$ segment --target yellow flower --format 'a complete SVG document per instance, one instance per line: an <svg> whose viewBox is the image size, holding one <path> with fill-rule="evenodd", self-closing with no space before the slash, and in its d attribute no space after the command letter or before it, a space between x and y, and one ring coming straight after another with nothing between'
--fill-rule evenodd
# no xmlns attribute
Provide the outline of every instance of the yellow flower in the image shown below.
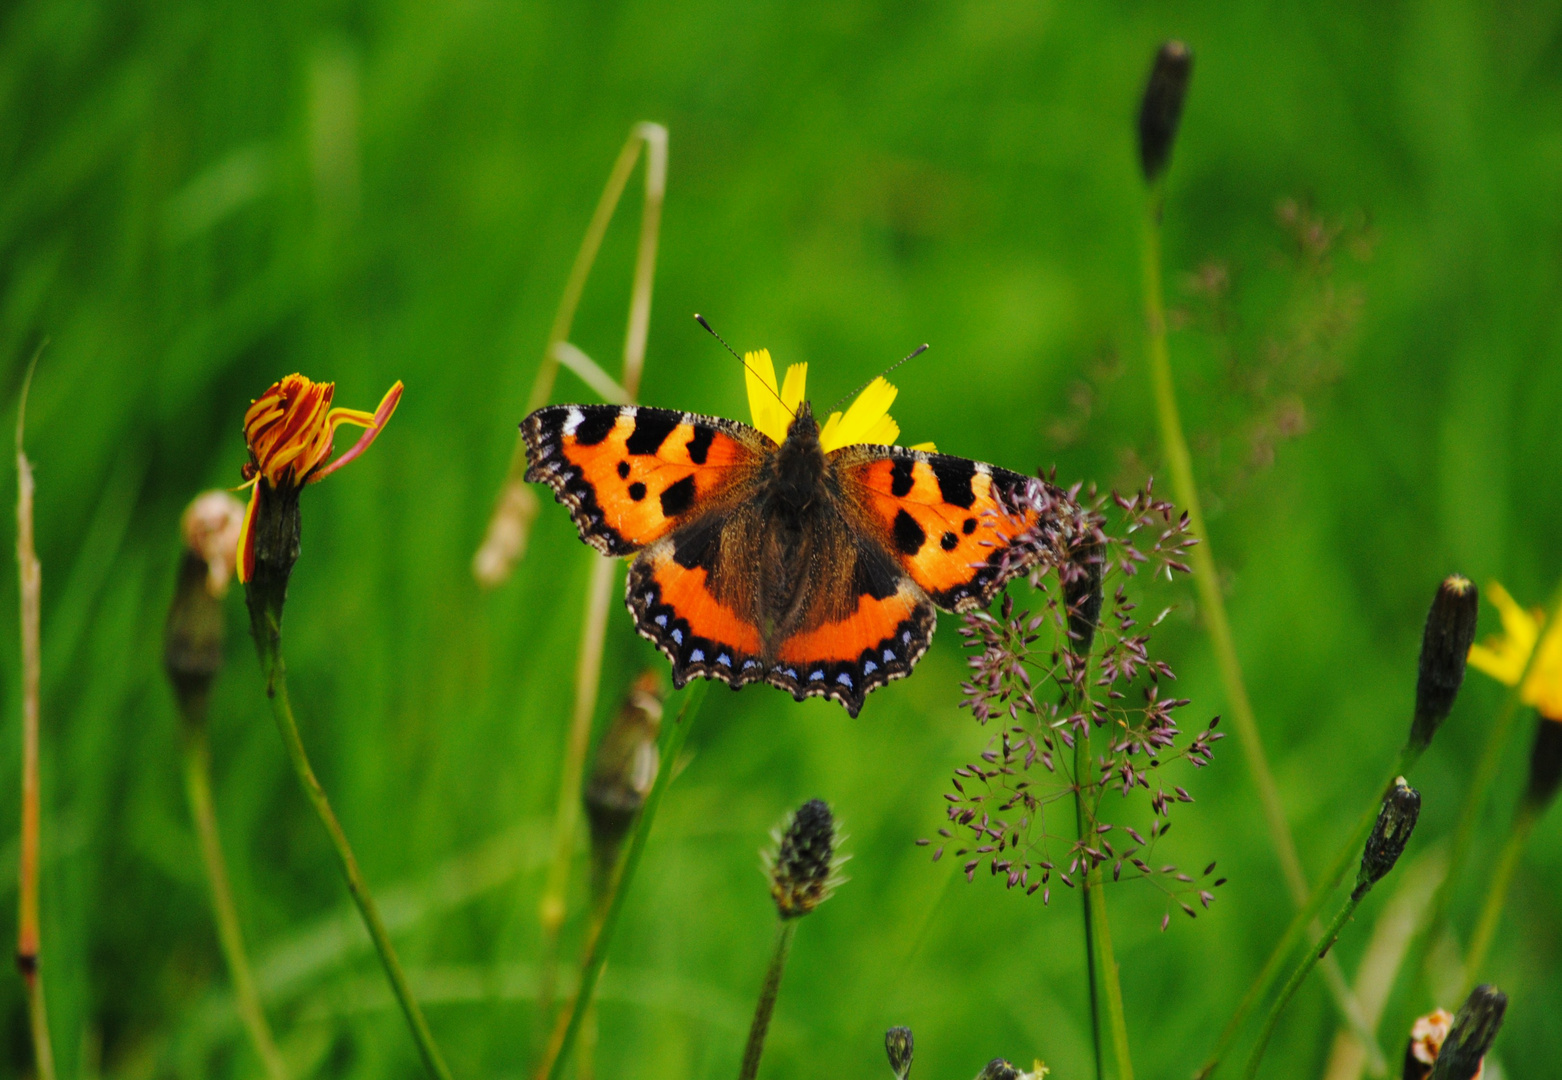
<svg viewBox="0 0 1562 1080"><path fill-rule="evenodd" d="M777 443L784 442L791 421L804 400L807 369L807 363L789 365L784 382L778 386L773 362L768 349L744 355L745 379L754 427ZM877 377L868 385L844 413L833 412L820 431L820 444L825 454L851 444L894 445L901 431L888 411L899 391L883 377ZM913 449L935 451L934 443L914 444Z"/></svg>
<svg viewBox="0 0 1562 1080"><path fill-rule="evenodd" d="M334 383L318 383L295 373L273 384L260 398L255 400L244 416L244 434L251 458L242 472L252 492L238 539L237 579L242 583L250 581L254 569L253 526L261 482L273 489L294 490L322 479L360 455L372 443L396 409L404 386L397 380L374 412L331 407ZM350 450L331 460L335 429L344 423L367 429Z"/></svg>
<svg viewBox="0 0 1562 1080"><path fill-rule="evenodd" d="M1555 625L1542 634L1546 614L1540 610L1529 612L1520 607L1500 584L1491 582L1485 592L1497 608L1504 632L1471 647L1468 660L1471 665L1508 686L1516 686L1527 668L1531 669L1521 692L1521 700L1549 719L1562 721L1562 632ZM1538 646L1539 651L1531 665L1531 655Z"/></svg>

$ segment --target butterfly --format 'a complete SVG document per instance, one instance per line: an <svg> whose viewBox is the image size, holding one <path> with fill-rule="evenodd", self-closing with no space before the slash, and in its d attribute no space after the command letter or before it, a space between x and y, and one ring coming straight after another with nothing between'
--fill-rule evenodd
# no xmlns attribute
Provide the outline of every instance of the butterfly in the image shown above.
<svg viewBox="0 0 1562 1080"><path fill-rule="evenodd" d="M1028 568L1042 549L1054 489L1025 475L962 458L892 444L899 430L886 412L895 389L880 377L845 415L835 414L822 430L802 392L806 365L794 365L779 393L768 351L746 354L755 425L647 406L565 404L541 408L522 421L530 482L545 482L570 513L583 541L607 556L632 556L625 598L638 630L669 658L675 687L699 675L734 687L764 681L803 698L824 695L857 716L871 690L909 674L932 642L936 610L961 611L985 605L1006 581ZM766 383L770 398L755 393L756 381Z"/></svg>

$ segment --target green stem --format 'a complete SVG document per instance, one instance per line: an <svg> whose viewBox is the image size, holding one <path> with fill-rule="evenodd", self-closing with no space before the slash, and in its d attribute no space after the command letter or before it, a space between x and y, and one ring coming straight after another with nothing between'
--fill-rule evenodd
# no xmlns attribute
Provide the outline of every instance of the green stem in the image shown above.
<svg viewBox="0 0 1562 1080"><path fill-rule="evenodd" d="M208 882L219 941L228 969L237 1011L256 1052L272 1080L287 1080L289 1073L265 1017L248 961L220 841L211 790L208 736L203 723L188 722L184 725L185 779L186 792Z"/></svg>
<svg viewBox="0 0 1562 1080"><path fill-rule="evenodd" d="M1398 777L1407 774L1425 749L1408 743L1400 751L1384 785L1378 789L1375 801L1367 808L1344 843L1329 870L1312 890L1304 905L1296 911L1286 929L1223 1031L1211 1055L1196 1074L1197 1080L1203 1080L1213 1074L1252 1009L1265 998L1277 979L1284 963L1315 921L1324 904L1354 863L1358 863L1363 847L1381 808L1383 799ZM1376 1041L1369 1026L1365 1030L1354 1022L1350 1010L1342 1008L1341 1012L1371 1058Z"/></svg>
<svg viewBox="0 0 1562 1080"><path fill-rule="evenodd" d="M1541 815L1541 809L1527 799L1521 802L1514 815L1507 840L1491 877L1486 898L1464 963L1459 998L1467 997L1477 974L1483 965L1495 934L1518 863L1530 834Z"/></svg>
<svg viewBox="0 0 1562 1080"><path fill-rule="evenodd" d="M1083 930L1096 1080L1104 1080L1104 1057L1099 988L1096 961L1096 935L1091 897L1091 874L1087 871L1080 879L1083 919ZM1075 736L1074 757L1074 786L1077 834L1082 843L1089 843L1092 828L1085 800L1085 782L1090 760L1088 710L1085 731Z"/></svg>
<svg viewBox="0 0 1562 1080"><path fill-rule="evenodd" d="M306 796L320 818L338 855L347 884L381 960L391 987L404 1013L427 1070L440 1080L451 1080L451 1075L411 989L378 910L347 839L313 770L301 740L288 696L285 665L282 655L279 631L273 629L269 647L261 647L262 660L268 674L268 689L274 717L295 773Z"/></svg>
<svg viewBox="0 0 1562 1080"><path fill-rule="evenodd" d="M1100 881L1099 867L1089 875L1094 879L1088 895L1094 910L1092 925L1097 941L1097 948L1113 1045L1118 1080L1133 1080L1133 1074L1118 967L1115 959L1104 893Z"/></svg>
<svg viewBox="0 0 1562 1080"><path fill-rule="evenodd" d="M553 850L539 910L543 941L539 987L539 1013L545 1017L551 1012L556 978L559 936L567 913L567 893L581 810L581 791L592 723L599 694L602 659L613 584L618 562L593 553L576 669L574 702L570 729L564 745L559 795L553 833Z"/></svg>
<svg viewBox="0 0 1562 1080"><path fill-rule="evenodd" d="M1161 274L1159 198L1152 193L1151 208L1145 219L1143 266L1149 364L1162 443L1170 473L1174 496L1188 513L1192 533L1200 542L1190 550L1194 583L1238 738L1258 793L1266 825L1288 889L1296 906L1304 905L1309 889L1280 797L1264 751L1234 645L1191 463L1191 455L1182 427L1169 361Z"/></svg>
<svg viewBox="0 0 1562 1080"><path fill-rule="evenodd" d="M1358 895L1354 892L1330 924L1316 947L1309 949L1295 969L1271 1008L1258 1040L1251 1053L1244 1072L1245 1080L1251 1080L1256 1076L1261 1060L1280 1017L1291 999L1307 976L1337 938L1341 929L1354 912L1365 891Z"/></svg>
<svg viewBox="0 0 1562 1080"><path fill-rule="evenodd" d="M795 932L797 919L783 919L778 922L773 953L757 1003L740 1069L739 1080L755 1080L782 977Z"/></svg>
<svg viewBox="0 0 1562 1080"><path fill-rule="evenodd" d="M698 680L688 689L676 721L667 732L659 756L660 764L655 781L638 817L631 840L611 891L611 898L600 920L593 925L587 939L579 985L570 1004L559 1017L537 1073L538 1077L556 1080L562 1076L572 1046L578 1035L585 1012L583 1005L592 1000L628 892L644 852L652 824L676 766L677 759L708 688L706 680Z"/></svg>

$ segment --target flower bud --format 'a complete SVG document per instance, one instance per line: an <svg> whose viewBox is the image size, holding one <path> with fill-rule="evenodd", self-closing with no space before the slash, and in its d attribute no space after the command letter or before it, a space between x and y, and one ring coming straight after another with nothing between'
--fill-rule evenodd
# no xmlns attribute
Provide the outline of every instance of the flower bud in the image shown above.
<svg viewBox="0 0 1562 1080"><path fill-rule="evenodd" d="M1169 161L1191 75L1193 57L1187 46L1179 41L1170 41L1163 44L1158 51L1142 101L1138 124L1140 158L1145 181L1153 184L1161 175Z"/></svg>
<svg viewBox="0 0 1562 1080"><path fill-rule="evenodd" d="M607 884L623 842L655 780L660 762L657 741L663 713L661 677L653 669L637 677L618 713L598 744L589 778L582 792L590 830L594 870L594 886L599 892Z"/></svg>
<svg viewBox="0 0 1562 1080"><path fill-rule="evenodd" d="M1459 575L1450 575L1440 586L1427 617L1420 655L1414 719L1410 736L1410 744L1423 750L1451 710L1464 678L1467 657L1475 636L1478 607L1478 590L1470 580Z"/></svg>
<svg viewBox="0 0 1562 1080"><path fill-rule="evenodd" d="M780 918L789 919L808 914L832 893L839 880L834 873L838 865L834 857L836 828L832 812L825 802L815 798L801 806L775 835L778 845L766 858L772 893Z"/></svg>
<svg viewBox="0 0 1562 1080"><path fill-rule="evenodd" d="M907 1080L912 1065L914 1046L913 1032L908 1027L897 1026L889 1029L885 1036L885 1046L890 1066L897 1080Z"/></svg>
<svg viewBox="0 0 1562 1080"><path fill-rule="evenodd" d="M211 682L222 665L226 628L222 600L232 576L244 506L228 492L212 491L195 498L180 520L184 549L174 594L165 626L164 665L187 723L198 724L204 719L204 709Z"/></svg>
<svg viewBox="0 0 1562 1080"><path fill-rule="evenodd" d="M1013 1065L1002 1058L995 1058L990 1061L977 1076L976 1080L1020 1080L1022 1073Z"/></svg>
<svg viewBox="0 0 1562 1080"><path fill-rule="evenodd" d="M1068 633L1071 640L1070 650L1077 656L1087 656L1091 651L1103 601L1103 547L1098 541L1086 541L1071 550L1069 563L1060 569L1066 608Z"/></svg>
<svg viewBox="0 0 1562 1080"><path fill-rule="evenodd" d="M1476 1080L1484 1070L1484 1059L1501 1027L1507 1003L1507 996L1493 986L1484 984L1475 988L1459 1012L1441 1047L1430 1075L1430 1080Z"/></svg>
<svg viewBox="0 0 1562 1080"><path fill-rule="evenodd" d="M1421 804L1421 795L1401 777L1396 779L1394 787L1384 799L1379 815L1366 844L1353 897L1358 900L1392 869L1400 857L1415 827Z"/></svg>
<svg viewBox="0 0 1562 1080"><path fill-rule="evenodd" d="M1556 794L1562 778L1562 722L1542 715L1539 721L1530 761L1529 779L1524 800L1539 810L1548 806Z"/></svg>

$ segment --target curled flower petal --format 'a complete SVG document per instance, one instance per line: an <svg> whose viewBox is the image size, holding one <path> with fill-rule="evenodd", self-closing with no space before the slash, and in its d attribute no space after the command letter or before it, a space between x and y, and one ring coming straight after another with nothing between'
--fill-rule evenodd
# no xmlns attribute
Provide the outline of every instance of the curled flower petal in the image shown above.
<svg viewBox="0 0 1562 1080"><path fill-rule="evenodd" d="M332 407L335 384L316 382L295 372L271 385L246 411L243 428L250 458L243 475L252 491L239 531L235 567L239 582L249 583L255 569L254 530L256 514L262 498L262 489L295 493L303 486L319 481L360 455L374 441L396 408L404 388L399 380L390 388L374 412ZM331 461L335 429L346 423L367 429L350 450Z"/></svg>
<svg viewBox="0 0 1562 1080"><path fill-rule="evenodd" d="M377 437L396 409L403 392L403 384L399 379L389 390L373 414L352 410L333 410L331 417L331 430L343 423L349 423L366 429L354 445L347 451L309 477L306 483L314 483L342 467L363 453Z"/></svg>

